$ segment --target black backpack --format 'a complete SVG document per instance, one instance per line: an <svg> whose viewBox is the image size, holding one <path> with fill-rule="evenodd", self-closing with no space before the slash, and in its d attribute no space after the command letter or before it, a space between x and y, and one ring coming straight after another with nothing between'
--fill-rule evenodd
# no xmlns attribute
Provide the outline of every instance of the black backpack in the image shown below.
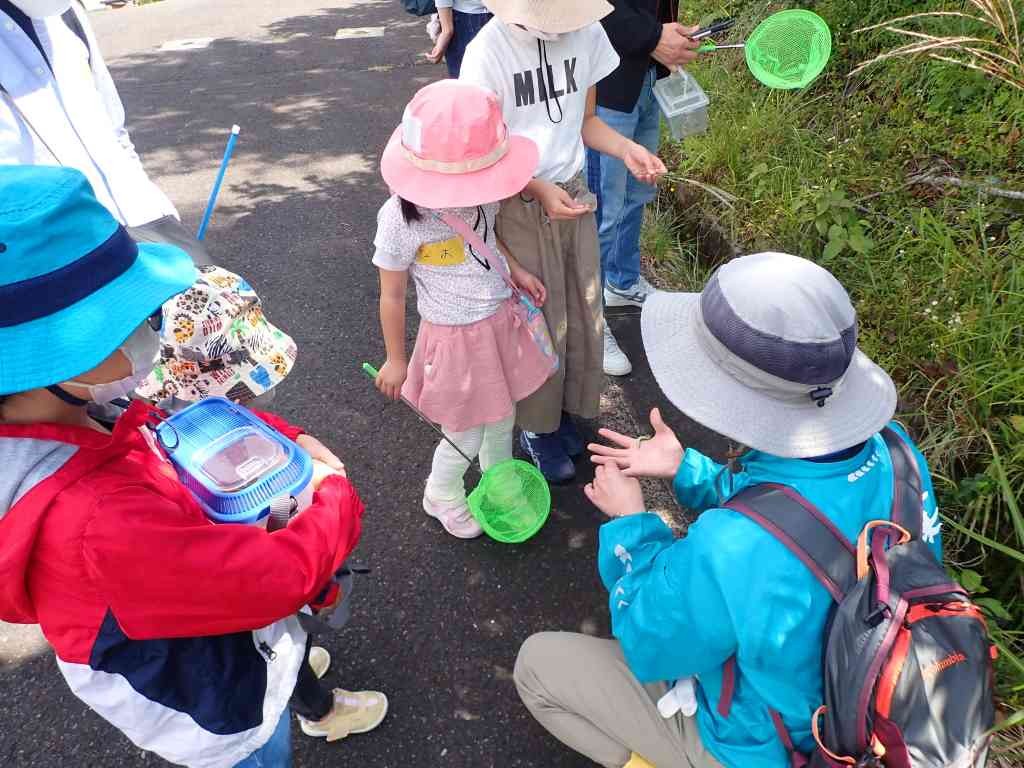
<svg viewBox="0 0 1024 768"><path fill-rule="evenodd" d="M437 12L434 0L401 0L403 7L407 12L416 16L427 16Z"/></svg>
<svg viewBox="0 0 1024 768"><path fill-rule="evenodd" d="M796 555L830 593L836 603L826 628L823 661L824 703L810 718L817 747L810 756L798 752L778 711L768 711L794 768L977 768L985 764L995 715L992 661L995 657L982 612L970 602L966 591L951 580L922 538L922 486L916 461L906 442L890 428L882 432L895 469L892 519L868 522L854 547L824 514L790 488L770 483L744 489L724 505L757 523ZM735 684L736 658L727 661L719 712L727 717Z"/></svg>

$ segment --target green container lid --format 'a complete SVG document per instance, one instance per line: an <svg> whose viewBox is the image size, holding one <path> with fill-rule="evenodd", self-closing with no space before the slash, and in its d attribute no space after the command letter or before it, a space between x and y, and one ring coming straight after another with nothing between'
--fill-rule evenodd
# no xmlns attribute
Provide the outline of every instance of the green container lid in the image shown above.
<svg viewBox="0 0 1024 768"><path fill-rule="evenodd" d="M544 525L550 513L551 499L549 486L542 474L533 464L519 460L511 459L495 465L484 473L478 486L468 497L469 507L474 517L488 536L502 543L522 543L534 536Z"/></svg>
<svg viewBox="0 0 1024 768"><path fill-rule="evenodd" d="M761 22L746 41L745 52L748 67L755 78L765 85L777 89L796 89L806 87L823 71L830 57L832 44L831 32L826 22L819 16L811 11L795 9L778 12Z"/></svg>

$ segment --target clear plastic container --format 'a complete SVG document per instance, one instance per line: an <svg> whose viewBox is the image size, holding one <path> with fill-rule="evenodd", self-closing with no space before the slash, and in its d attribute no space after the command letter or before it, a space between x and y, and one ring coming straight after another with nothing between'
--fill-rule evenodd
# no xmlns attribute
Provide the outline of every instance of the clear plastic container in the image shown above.
<svg viewBox="0 0 1024 768"><path fill-rule="evenodd" d="M709 99L695 79L688 73L680 68L668 76L657 81L654 87L654 94L665 117L674 138L680 140L690 136L706 132L709 126L708 115Z"/></svg>
<svg viewBox="0 0 1024 768"><path fill-rule="evenodd" d="M243 489L287 464L288 458L281 444L253 428L244 427L232 431L215 441L195 459L202 472L221 493L233 493Z"/></svg>
<svg viewBox="0 0 1024 768"><path fill-rule="evenodd" d="M298 502L298 511L310 505L313 494L312 487L313 463L309 455L296 444L268 426L265 422L242 406L220 397L208 397L174 414L156 428L159 440L174 465L180 481L188 488L211 520L217 523L266 524L272 502L276 499L290 496Z"/></svg>

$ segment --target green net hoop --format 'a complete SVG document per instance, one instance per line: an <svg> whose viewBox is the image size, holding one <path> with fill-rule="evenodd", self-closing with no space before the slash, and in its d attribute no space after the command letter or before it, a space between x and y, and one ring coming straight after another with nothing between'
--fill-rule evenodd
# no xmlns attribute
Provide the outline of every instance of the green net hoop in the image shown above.
<svg viewBox="0 0 1024 768"><path fill-rule="evenodd" d="M531 538L542 528L549 516L551 505L550 489L544 477L533 464L513 459L497 464L484 473L477 487L468 498L470 510L487 535L502 543L521 543Z"/></svg>
<svg viewBox="0 0 1024 768"><path fill-rule="evenodd" d="M824 70L831 54L832 40L830 29L824 20L815 13L804 10L785 10L772 15L760 23L747 40L745 50L748 67L755 78L768 87L779 89L796 89L806 87Z"/></svg>

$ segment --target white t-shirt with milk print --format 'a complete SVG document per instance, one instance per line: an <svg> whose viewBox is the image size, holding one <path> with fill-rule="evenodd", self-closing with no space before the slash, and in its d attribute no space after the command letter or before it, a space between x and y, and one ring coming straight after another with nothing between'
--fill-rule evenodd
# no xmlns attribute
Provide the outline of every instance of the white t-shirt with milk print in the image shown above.
<svg viewBox="0 0 1024 768"><path fill-rule="evenodd" d="M600 23L594 23L580 30L562 35L555 41L524 40L496 18L485 26L468 47L462 65L460 79L489 88L497 93L502 102L504 117L511 133L531 138L539 146L540 164L534 176L552 182L568 181L584 170L585 150L581 135L588 89L618 69L619 58Z"/></svg>

